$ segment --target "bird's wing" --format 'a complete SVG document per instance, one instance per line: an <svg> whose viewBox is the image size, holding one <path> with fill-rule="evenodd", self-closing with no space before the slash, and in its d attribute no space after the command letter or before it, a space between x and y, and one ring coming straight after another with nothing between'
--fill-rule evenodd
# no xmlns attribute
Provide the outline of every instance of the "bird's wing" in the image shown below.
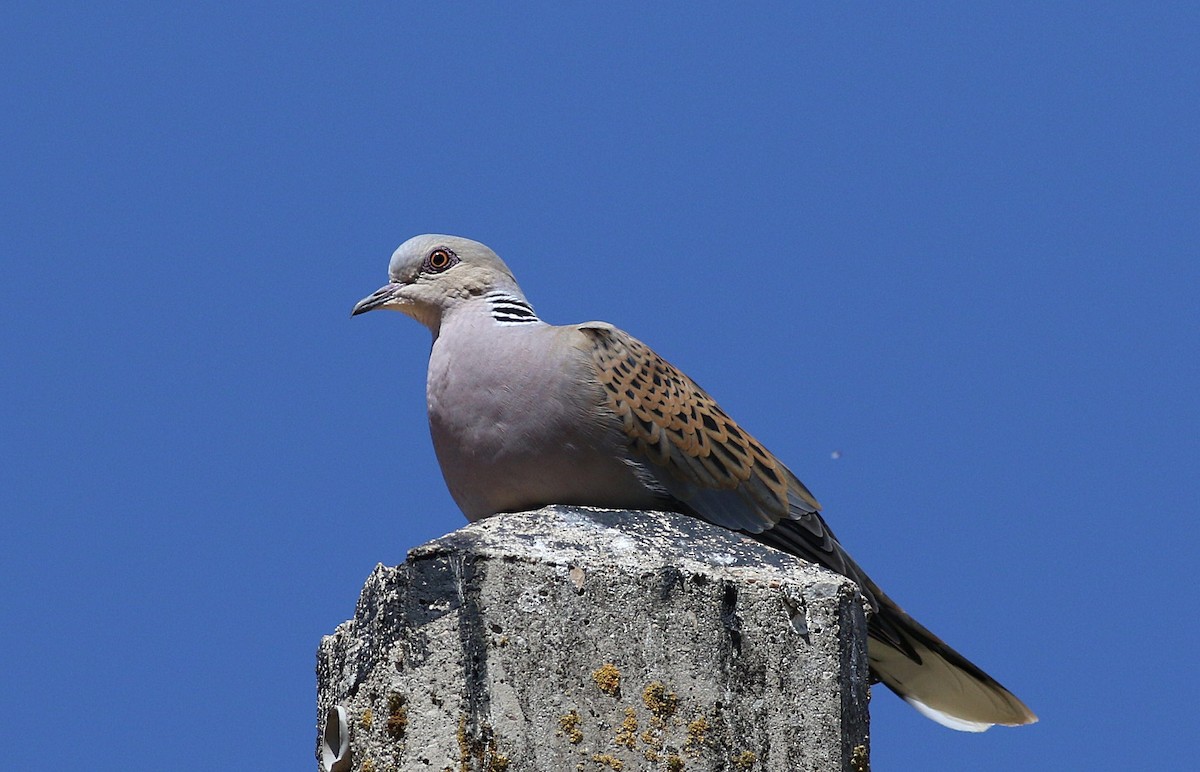
<svg viewBox="0 0 1200 772"><path fill-rule="evenodd" d="M869 619L869 653L873 674L927 716L954 729L980 731L995 723L1015 725L1036 721L1036 716L1005 688L914 620L885 595L845 551L819 514L819 505L804 485L771 453L733 421L701 387L635 338L605 323L590 323L577 327L586 336L596 376L611 410L619 419L634 459L648 469L667 492L698 516L723 527L749 532L759 541L831 569L854 580L875 612Z"/></svg>
<svg viewBox="0 0 1200 772"><path fill-rule="evenodd" d="M737 425L701 387L643 343L610 324L595 322L578 326L588 339L598 382L602 387L610 409L619 419L633 455L668 493L696 515L723 527L747 532L763 543L825 567L854 580L872 608L879 609L878 588L846 552L819 513L820 505L799 479L757 440ZM872 634L907 655L916 655L909 642L882 617L873 622Z"/></svg>
<svg viewBox="0 0 1200 772"><path fill-rule="evenodd" d="M587 337L597 382L602 386L608 408L617 416L634 456L654 474L656 480L673 496L706 520L727 528L760 535L786 522L788 551L852 577L855 569L818 513L821 507L803 483L757 440L738 426L700 386L641 342L609 324L594 322L577 327Z"/></svg>

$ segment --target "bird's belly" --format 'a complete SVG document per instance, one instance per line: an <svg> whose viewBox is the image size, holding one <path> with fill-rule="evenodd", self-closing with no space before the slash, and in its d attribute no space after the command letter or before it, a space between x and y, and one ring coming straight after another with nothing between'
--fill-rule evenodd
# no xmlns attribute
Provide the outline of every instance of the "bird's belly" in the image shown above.
<svg viewBox="0 0 1200 772"><path fill-rule="evenodd" d="M429 414L431 434L443 475L453 498L469 519L474 520L499 512L527 510L555 503L620 508L662 508L662 504L639 479L635 467L622 460L625 455L615 434L592 429L600 423L579 419L580 407L542 382L527 382L514 386L511 382L482 390L477 383L469 394L459 393L451 382L429 393ZM470 411L453 409L469 399Z"/></svg>
<svg viewBox="0 0 1200 772"><path fill-rule="evenodd" d="M613 465L603 469L605 462L587 458L568 450L553 456L530 457L509 455L493 457L489 463L476 465L474 472L463 472L451 464L443 463L442 468L448 487L459 506L471 521L499 512L528 510L555 503L620 508L655 508L655 501L627 470ZM439 459L447 455L439 449Z"/></svg>

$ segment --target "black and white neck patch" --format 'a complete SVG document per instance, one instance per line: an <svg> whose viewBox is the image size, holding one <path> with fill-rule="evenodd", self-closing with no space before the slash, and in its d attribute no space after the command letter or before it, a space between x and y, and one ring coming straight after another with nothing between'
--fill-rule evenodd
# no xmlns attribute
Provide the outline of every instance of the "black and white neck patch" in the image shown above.
<svg viewBox="0 0 1200 772"><path fill-rule="evenodd" d="M490 313L498 325L510 325L536 323L541 321L527 302L502 290L495 290L484 295L484 299L488 302Z"/></svg>

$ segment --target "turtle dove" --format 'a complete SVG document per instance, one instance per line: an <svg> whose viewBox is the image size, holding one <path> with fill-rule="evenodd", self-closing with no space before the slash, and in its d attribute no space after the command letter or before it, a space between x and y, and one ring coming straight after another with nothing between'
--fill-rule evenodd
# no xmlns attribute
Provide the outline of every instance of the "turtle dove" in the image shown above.
<svg viewBox="0 0 1200 772"><path fill-rule="evenodd" d="M846 575L859 585L870 607L868 655L872 674L927 717L956 730L982 731L995 724L1022 725L1038 719L1019 699L903 611L864 572L845 551L823 519L816 498L786 466L723 411L702 388L636 338L604 322L559 326L544 323L535 313L506 264L484 244L456 236L421 235L406 241L391 257L388 283L353 307L353 316L376 309L397 309L425 325L434 334L427 379L428 416L434 447L451 495L470 520L552 504L678 511L748 534L759 541Z"/></svg>

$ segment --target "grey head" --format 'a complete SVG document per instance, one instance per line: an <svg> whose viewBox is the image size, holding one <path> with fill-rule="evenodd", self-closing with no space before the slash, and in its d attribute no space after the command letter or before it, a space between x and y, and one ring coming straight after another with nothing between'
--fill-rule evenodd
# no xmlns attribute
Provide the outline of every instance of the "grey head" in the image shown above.
<svg viewBox="0 0 1200 772"><path fill-rule="evenodd" d="M496 254L484 244L462 237L439 234L424 234L409 239L395 250L389 264L389 282L354 306L352 316L378 309L389 309L403 312L425 325L437 335L444 312L485 295L501 295L523 302L525 298L510 270Z"/></svg>

